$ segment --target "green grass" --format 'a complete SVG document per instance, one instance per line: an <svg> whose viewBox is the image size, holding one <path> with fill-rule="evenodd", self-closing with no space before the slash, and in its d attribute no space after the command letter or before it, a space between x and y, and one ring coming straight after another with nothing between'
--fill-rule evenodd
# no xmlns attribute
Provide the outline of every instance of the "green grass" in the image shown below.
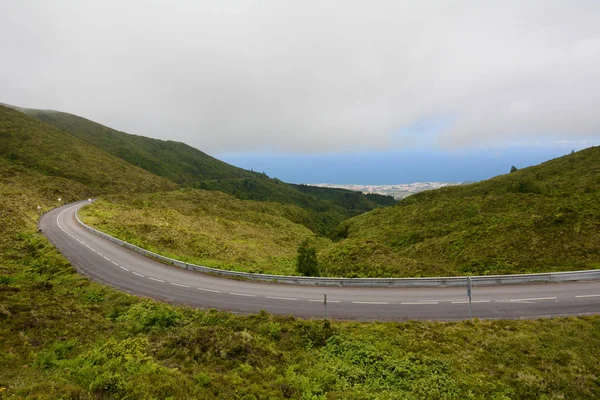
<svg viewBox="0 0 600 400"><path fill-rule="evenodd" d="M84 222L114 236L155 252L184 261L206 266L250 272L295 275L295 258L298 246L305 239L326 244L328 240L316 238L314 233L298 222L306 218L309 213L300 207L272 202L260 202L248 200L239 200L232 196L219 192L185 189L179 191L141 195L112 195L82 209L80 215Z"/></svg>
<svg viewBox="0 0 600 400"><path fill-rule="evenodd" d="M600 349L600 316L526 321L493 321L366 323L338 321L308 320L263 314L243 316L212 310L197 310L135 297L89 281L75 270L36 229L37 205L46 210L56 205L56 196L68 188L74 196L84 197L99 190L97 178L85 183L76 176L45 175L39 166L14 159L0 159L0 399L133 399L226 398L255 399L514 399L596 399L600 397L600 365L597 359ZM227 207L219 218L235 215L242 223L279 222L287 213L304 212L293 207L239 202L222 195ZM164 195L190 208L177 211L183 215L209 205L204 202L187 201L187 197L201 199L207 193L182 190ZM142 199L164 206L167 200L157 195L122 197L126 202ZM260 207L275 211L268 218ZM163 218L170 221L169 210L165 207ZM90 164L91 171L100 170L103 166Z"/></svg>
<svg viewBox="0 0 600 400"><path fill-rule="evenodd" d="M0 158L15 166L20 166L47 176L65 178L85 186L95 194L117 192L143 192L173 189L177 186L171 182L132 165L66 133L14 110L0 106ZM79 199L68 192L63 194L62 199Z"/></svg>
<svg viewBox="0 0 600 400"><path fill-rule="evenodd" d="M265 314L242 316L211 310L194 310L137 298L91 282L77 274L43 237L29 229L13 237L8 257L0 264L0 387L2 398L211 398L446 399L484 398L511 399L565 398L594 399L600 395L600 366L597 361L600 344L600 317L587 317L524 321L418 322L375 323L311 321Z"/></svg>
<svg viewBox="0 0 600 400"><path fill-rule="evenodd" d="M471 185L451 187L421 193L408 197L393 207L379 209L342 222L334 234L338 241L320 252L319 258L327 275L354 276L428 276L523 273L591 269L600 268L600 147L588 149L529 168Z"/></svg>
<svg viewBox="0 0 600 400"><path fill-rule="evenodd" d="M207 154L188 145L180 142L160 140L118 131L84 118L72 114L49 110L19 109L24 113L56 127L92 145L156 175L164 177L178 184L188 184L204 180L241 178L263 176L261 174L235 167L212 157Z"/></svg>

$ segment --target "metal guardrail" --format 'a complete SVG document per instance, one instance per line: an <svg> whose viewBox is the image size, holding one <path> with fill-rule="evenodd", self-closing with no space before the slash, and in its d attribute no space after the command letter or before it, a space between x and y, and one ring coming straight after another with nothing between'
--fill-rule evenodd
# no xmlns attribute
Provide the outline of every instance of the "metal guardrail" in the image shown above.
<svg viewBox="0 0 600 400"><path fill-rule="evenodd" d="M91 233L145 256L180 268L218 276L259 281L288 284L323 286L368 287L424 287L465 286L467 277L442 277L420 278L349 278L288 276L250 273L218 269L187 263L160 255L114 237L89 226L83 223L79 218L77 209L76 218L79 224ZM600 270L586 270L584 271L560 272L528 274L476 276L471 277L473 284L478 286L533 283L546 282L559 282L589 280L600 280Z"/></svg>

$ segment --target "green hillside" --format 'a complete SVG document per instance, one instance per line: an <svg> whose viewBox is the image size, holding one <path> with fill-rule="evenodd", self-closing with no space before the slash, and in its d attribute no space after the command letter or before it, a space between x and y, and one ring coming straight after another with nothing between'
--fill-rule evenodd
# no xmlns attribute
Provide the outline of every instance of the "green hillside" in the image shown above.
<svg viewBox="0 0 600 400"><path fill-rule="evenodd" d="M76 115L50 110L20 109L26 114L52 125L130 163L155 174L166 178L178 184L189 184L204 180L252 177L258 177L260 174L238 168L216 159L190 146L180 142L160 140L126 133L115 130Z"/></svg>
<svg viewBox="0 0 600 400"><path fill-rule="evenodd" d="M600 346L600 318L596 316L526 321L499 321L364 323L300 319L263 313L243 316L212 310L194 310L138 298L92 282L77 273L35 228L35 206L40 202L52 202L53 194L74 183L63 178L41 174L3 161L0 186L0 304L0 398L60 399L189 398L216 399L222 398L411 399L518 398L522 399L555 398L597 399L600 395L597 350Z"/></svg>
<svg viewBox="0 0 600 400"><path fill-rule="evenodd" d="M357 213L361 213L369 211L379 206L388 206L396 204L397 201L391 196L382 195L374 193L361 194L360 192L344 189L320 187L305 185L301 185L291 184L295 189L305 194L331 201L347 210Z"/></svg>
<svg viewBox="0 0 600 400"><path fill-rule="evenodd" d="M378 209L343 222L336 230L337 242L319 254L319 258L327 274L349 276L421 276L495 274L591 269L600 268L600 147L595 147L479 183L424 192L406 198L393 207Z"/></svg>
<svg viewBox="0 0 600 400"><path fill-rule="evenodd" d="M56 205L56 198L67 190L75 199L112 189L125 199L122 189L154 190L165 182L76 140L70 142L48 126L0 109L1 136L0 144L15 155L0 157L0 399L298 399L530 399L547 398L596 399L600 397L598 353L600 346L600 320L598 316L526 321L497 321L365 323L300 319L263 313L245 316L211 310L196 310L138 298L90 281L77 273L36 228L37 205L44 211ZM294 211L295 207L281 207L270 220L261 214L260 205L234 210L246 202L233 202L228 212L239 214L239 224L252 222L253 210L257 221L280 223L277 212ZM74 166L85 165L87 171L81 175L63 169L64 153L77 150L83 155ZM205 196L209 194L183 190L165 194L166 199L181 196ZM147 186L129 184L123 177L146 180ZM53 146L44 134L64 142L64 146ZM16 135L26 134L38 139L15 140ZM147 199L165 204L156 193ZM26 155L44 158L34 163ZM107 183L105 173L115 182Z"/></svg>
<svg viewBox="0 0 600 400"><path fill-rule="evenodd" d="M0 106L0 160L4 160L13 165L20 166L47 176L59 177L71 180L86 186L86 194L92 195L104 193L125 192L146 192L172 189L176 187L173 183L132 165L64 132L9 108ZM64 200L76 200L81 199L80 193L67 190L61 195Z"/></svg>
<svg viewBox="0 0 600 400"><path fill-rule="evenodd" d="M296 275L294 262L298 246L303 240L308 239L328 244L328 239L316 239L314 234L301 223L311 217L309 212L295 205L247 200L241 200L220 192L189 189L183 189L178 191L135 195L117 195L107 196L82 210L80 214L85 222L105 232L155 252L188 262L219 268L250 272Z"/></svg>
<svg viewBox="0 0 600 400"><path fill-rule="evenodd" d="M378 207L395 203L391 196L367 195L332 189L307 190L301 186L287 184L277 179L270 178L264 174L238 168L216 159L184 143L147 138L118 131L78 116L57 111L14 108L40 120L53 125L59 129L70 134L128 162L180 185L223 192L245 200L270 201L296 205L312 212L310 218L305 220L307 228L326 236L343 220Z"/></svg>

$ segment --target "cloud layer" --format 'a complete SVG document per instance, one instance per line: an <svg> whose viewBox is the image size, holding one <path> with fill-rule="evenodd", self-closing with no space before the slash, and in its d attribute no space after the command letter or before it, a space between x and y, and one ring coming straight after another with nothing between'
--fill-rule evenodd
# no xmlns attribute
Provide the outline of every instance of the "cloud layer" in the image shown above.
<svg viewBox="0 0 600 400"><path fill-rule="evenodd" d="M182 141L209 152L260 150L313 152L409 146L432 140L431 133L407 129L424 121L448 121L434 134L433 143L448 147L470 147L547 136L564 140L585 137L598 141L600 133L600 2L543 0L490 2L472 1L399 2L395 1L156 1L24 1L0 3L0 101L28 107L53 108L82 115L127 132Z"/></svg>

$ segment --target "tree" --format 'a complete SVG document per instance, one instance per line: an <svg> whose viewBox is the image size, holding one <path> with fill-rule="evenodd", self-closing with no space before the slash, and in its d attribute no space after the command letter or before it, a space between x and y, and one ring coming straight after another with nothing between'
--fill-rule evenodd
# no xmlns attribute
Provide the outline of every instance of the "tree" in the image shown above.
<svg viewBox="0 0 600 400"><path fill-rule="evenodd" d="M514 164L512 167L511 165L510 173L512 173L518 170L516 166L515 168Z"/></svg>
<svg viewBox="0 0 600 400"><path fill-rule="evenodd" d="M299 246L296 261L296 269L298 273L304 276L319 276L319 268L317 259L316 254L316 249L310 245L308 239L302 242Z"/></svg>

